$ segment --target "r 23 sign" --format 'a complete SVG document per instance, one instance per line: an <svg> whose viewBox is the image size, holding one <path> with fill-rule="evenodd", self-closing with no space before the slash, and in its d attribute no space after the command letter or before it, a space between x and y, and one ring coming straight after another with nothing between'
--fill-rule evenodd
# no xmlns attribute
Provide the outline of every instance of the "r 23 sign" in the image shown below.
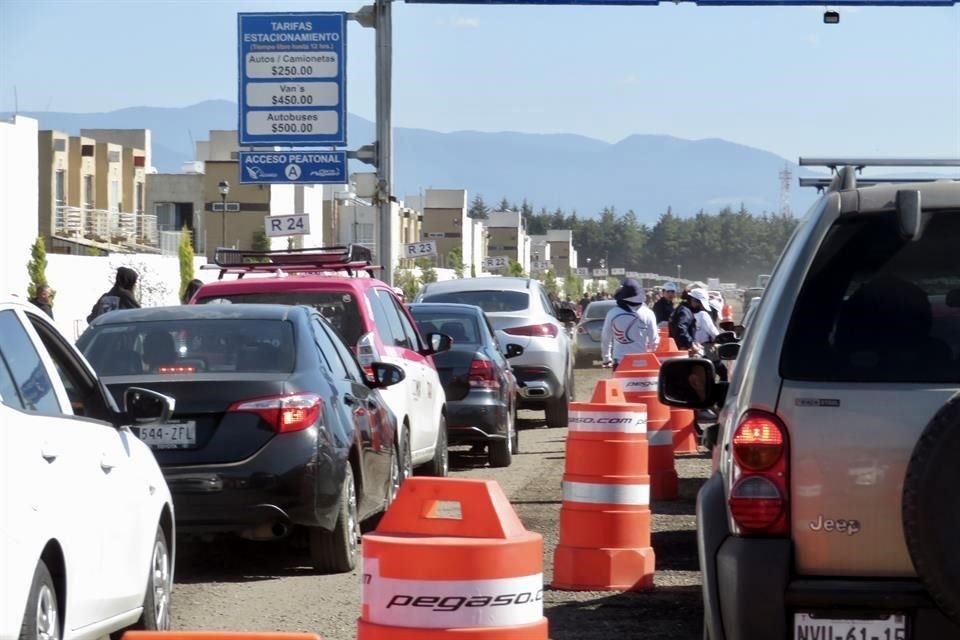
<svg viewBox="0 0 960 640"><path fill-rule="evenodd" d="M412 243L404 245L406 258L416 258L436 255L437 253L436 243L433 241L427 241L423 242Z"/></svg>

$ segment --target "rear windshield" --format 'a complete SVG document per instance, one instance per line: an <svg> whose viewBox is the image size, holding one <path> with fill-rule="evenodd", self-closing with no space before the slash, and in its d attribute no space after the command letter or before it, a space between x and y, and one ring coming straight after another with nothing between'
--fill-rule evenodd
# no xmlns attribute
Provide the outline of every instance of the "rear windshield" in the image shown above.
<svg viewBox="0 0 960 640"><path fill-rule="evenodd" d="M605 318L614 305L613 303L607 304L591 303L587 308L584 318L590 319L601 318Z"/></svg>
<svg viewBox="0 0 960 640"><path fill-rule="evenodd" d="M281 320L259 320L235 319L201 320L197 319L99 325L85 333L78 342L78 346L100 376L163 375L198 373L256 373L261 372L288 373L294 371L295 357L292 323Z"/></svg>
<svg viewBox="0 0 960 640"><path fill-rule="evenodd" d="M841 218L829 232L813 264L794 309L782 354L781 371L783 378L816 381L954 383L960 381L960 260L956 251L960 244L960 212L932 212L921 238L911 243L900 238L896 214L854 215Z"/></svg>
<svg viewBox="0 0 960 640"><path fill-rule="evenodd" d="M427 294L423 297L422 302L439 303L464 304L477 306L486 313L509 312L526 310L529 306L529 295L525 292L476 290L478 291L466 291L432 294Z"/></svg>
<svg viewBox="0 0 960 640"><path fill-rule="evenodd" d="M480 328L475 316L462 313L449 313L411 309L421 335L426 336L432 333L440 333L449 336L453 341L455 345L468 345L475 346L481 344Z"/></svg>
<svg viewBox="0 0 960 640"><path fill-rule="evenodd" d="M235 294L204 298L196 301L200 304L227 303L306 305L314 308L330 321L345 339L348 345L354 346L365 332L356 297L350 292L338 291L273 291L266 292Z"/></svg>

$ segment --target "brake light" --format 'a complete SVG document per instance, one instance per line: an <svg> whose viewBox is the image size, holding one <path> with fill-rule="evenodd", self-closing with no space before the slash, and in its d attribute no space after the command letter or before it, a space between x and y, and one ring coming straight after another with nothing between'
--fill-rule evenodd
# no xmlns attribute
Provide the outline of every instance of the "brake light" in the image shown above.
<svg viewBox="0 0 960 640"><path fill-rule="evenodd" d="M733 484L730 490L728 502L732 518L741 535L750 536L776 536L788 534L789 520L788 508L789 504L788 472L789 460L786 428L776 416L762 411L748 411L742 418L733 435Z"/></svg>
<svg viewBox="0 0 960 640"><path fill-rule="evenodd" d="M193 373L196 373L196 368L192 366L162 366L157 369L157 373L164 374Z"/></svg>
<svg viewBox="0 0 960 640"><path fill-rule="evenodd" d="M314 424L319 417L322 409L322 399L318 395L309 393L270 397L235 403L229 407L228 412L243 412L257 414L278 433L288 433L303 430Z"/></svg>
<svg viewBox="0 0 960 640"><path fill-rule="evenodd" d="M546 337L555 338L558 334L558 330L556 326L550 323L542 323L544 324L528 325L504 329L505 333L512 335L534 337Z"/></svg>
<svg viewBox="0 0 960 640"><path fill-rule="evenodd" d="M468 383L471 388L498 389L500 385L496 378L495 372L493 364L490 360L482 359L474 359L471 364L468 379Z"/></svg>

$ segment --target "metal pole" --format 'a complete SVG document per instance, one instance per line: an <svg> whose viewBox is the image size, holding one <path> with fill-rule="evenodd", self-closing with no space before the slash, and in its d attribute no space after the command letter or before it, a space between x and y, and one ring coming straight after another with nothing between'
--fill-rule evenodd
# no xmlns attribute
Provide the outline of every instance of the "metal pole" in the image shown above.
<svg viewBox="0 0 960 640"><path fill-rule="evenodd" d="M222 242L221 247L227 247L226 241L225 232L226 210L225 206L226 200L226 194L221 194L222 203L221 228L221 238Z"/></svg>
<svg viewBox="0 0 960 640"><path fill-rule="evenodd" d="M392 186L392 0L375 0L376 22L376 117L377 139L376 150L378 181L377 201L379 208L379 246L378 257L383 268L381 278L389 284L393 284L393 261L394 251L392 223L392 204L390 199Z"/></svg>

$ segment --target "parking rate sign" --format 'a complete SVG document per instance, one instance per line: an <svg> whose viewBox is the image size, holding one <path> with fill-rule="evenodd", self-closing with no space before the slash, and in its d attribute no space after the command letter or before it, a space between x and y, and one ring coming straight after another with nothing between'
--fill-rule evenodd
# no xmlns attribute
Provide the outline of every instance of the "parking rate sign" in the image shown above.
<svg viewBox="0 0 960 640"><path fill-rule="evenodd" d="M294 151L239 152L240 184L283 184L287 183L314 184L344 184L348 182L348 160L346 151L301 150Z"/></svg>
<svg viewBox="0 0 960 640"><path fill-rule="evenodd" d="M346 13L238 13L239 75L239 141L241 145L274 146L346 145Z"/></svg>

